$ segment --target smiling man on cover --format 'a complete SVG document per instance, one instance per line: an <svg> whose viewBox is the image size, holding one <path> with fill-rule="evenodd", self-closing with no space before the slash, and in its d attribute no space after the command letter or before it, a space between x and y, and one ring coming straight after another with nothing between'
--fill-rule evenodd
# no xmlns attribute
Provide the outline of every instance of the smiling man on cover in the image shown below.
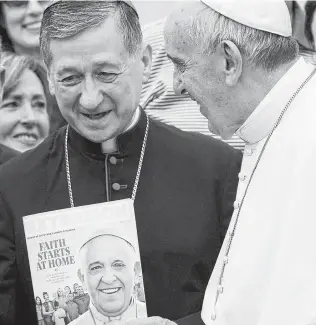
<svg viewBox="0 0 316 325"><path fill-rule="evenodd" d="M134 205L148 314L176 320L200 311L206 286L221 246L233 208L241 159L241 153L222 142L200 134L189 133L150 119L139 106L142 84L147 82L151 68L151 48L143 43L138 16L130 2L116 1L58 1L44 11L41 32L41 49L48 71L51 92L54 93L62 114L69 124L68 128L62 128L50 136L34 150L21 155L7 165L0 168L0 324L36 324L36 316L34 298L22 218L27 215L76 206L80 206L129 198L136 194ZM139 174L139 184L135 193L134 184ZM143 156L142 170L137 167Z"/></svg>
<svg viewBox="0 0 316 325"><path fill-rule="evenodd" d="M88 311L77 319L73 324L91 324L108 322L112 320L128 320L147 315L145 304L137 301L133 295L136 276L137 255L135 249L125 238L110 234L104 233L90 239L84 243L80 250L79 257L81 265L79 275L83 285L88 292L91 298L90 306Z"/></svg>

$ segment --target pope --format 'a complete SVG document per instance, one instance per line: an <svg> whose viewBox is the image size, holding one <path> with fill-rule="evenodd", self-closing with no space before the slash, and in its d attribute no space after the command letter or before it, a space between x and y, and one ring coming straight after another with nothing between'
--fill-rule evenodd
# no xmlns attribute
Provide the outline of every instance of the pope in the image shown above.
<svg viewBox="0 0 316 325"><path fill-rule="evenodd" d="M167 54L174 64L174 91L179 94L188 92L191 97L199 103L202 114L208 118L210 130L227 140L236 132L246 143L233 216L225 240L208 285L203 305L202 318L207 325L286 325L309 324L315 319L316 283L316 235L315 189L316 177L316 139L315 135L316 113L316 78L315 67L298 57L298 45L292 37L291 21L289 12L284 1L228 1L205 0L187 4L175 12L168 18L164 32Z"/></svg>

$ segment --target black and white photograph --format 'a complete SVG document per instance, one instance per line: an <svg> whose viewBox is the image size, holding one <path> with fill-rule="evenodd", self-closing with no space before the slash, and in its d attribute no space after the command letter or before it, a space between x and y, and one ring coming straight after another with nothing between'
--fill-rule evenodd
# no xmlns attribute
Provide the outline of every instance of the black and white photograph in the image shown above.
<svg viewBox="0 0 316 325"><path fill-rule="evenodd" d="M316 235L315 189L316 179L316 1L243 0L0 0L0 325L209 325L316 325Z"/></svg>
<svg viewBox="0 0 316 325"><path fill-rule="evenodd" d="M33 285L38 323L46 325L83 324L93 324L97 321L105 322L129 320L143 317L147 317L146 303L136 226L132 200L126 199L113 202L59 210L54 212L42 213L24 217L24 224Z"/></svg>

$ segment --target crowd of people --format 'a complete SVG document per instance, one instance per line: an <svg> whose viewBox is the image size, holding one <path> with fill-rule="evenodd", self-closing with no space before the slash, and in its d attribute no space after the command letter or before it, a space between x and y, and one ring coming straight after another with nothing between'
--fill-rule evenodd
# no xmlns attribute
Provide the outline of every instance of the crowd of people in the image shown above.
<svg viewBox="0 0 316 325"><path fill-rule="evenodd" d="M76 319L81 315L85 313L89 308L90 298L88 294L84 291L83 287L76 283L72 285L73 291L68 285L63 289L59 288L56 293L52 293L52 299L50 299L50 294L47 292L43 292L43 298L37 296L35 297L37 317L38 321L38 325L63 325L68 324L72 321Z"/></svg>
<svg viewBox="0 0 316 325"><path fill-rule="evenodd" d="M49 112L49 122L50 132L53 132L65 123L60 113L55 100L48 90L48 86L45 68L40 57L39 42L39 35L42 16L45 9L52 1L1 1L0 6L0 34L2 55L1 56L1 66L3 66L8 56L13 60L12 64L8 60L8 75L14 66L18 64L19 57L32 61L35 63L28 63L38 70L43 70L37 73L43 76L41 79L45 92L46 105ZM17 83L21 79L22 89L27 84L28 78L21 78L20 73L14 73L11 82Z"/></svg>
<svg viewBox="0 0 316 325"><path fill-rule="evenodd" d="M314 233L313 190L315 180L314 101L316 50L316 2L277 1L266 4L233 1L228 6L215 0L205 0L183 3L170 16L146 26L140 26L138 13L131 1L1 1L0 6L0 27L1 45L0 70L0 324L65 325L89 311L89 324L105 324L92 315L100 315L102 308L90 299L91 294L76 284L53 293L44 292L34 300L22 219L27 215L133 197L145 290L148 318L130 325L200 325L237 325L316 324L314 272L316 264L313 257ZM105 274L100 273L97 284L102 283ZM305 235L296 240L297 232Z"/></svg>

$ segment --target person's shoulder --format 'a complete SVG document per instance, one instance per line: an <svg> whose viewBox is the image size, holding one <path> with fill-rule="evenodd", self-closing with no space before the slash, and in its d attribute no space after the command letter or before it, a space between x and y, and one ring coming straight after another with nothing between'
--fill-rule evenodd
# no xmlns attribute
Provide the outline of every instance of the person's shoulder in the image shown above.
<svg viewBox="0 0 316 325"><path fill-rule="evenodd" d="M1 144L0 145L0 165L19 155L20 153L17 151L7 147Z"/></svg>
<svg viewBox="0 0 316 325"><path fill-rule="evenodd" d="M182 147L185 150L191 149L194 153L203 151L207 154L208 151L213 154L220 153L225 155L240 156L241 152L224 142L209 135L205 135L201 133L195 132L189 132L181 130L175 127L159 121L151 120L153 132L157 134L157 138L160 141L167 141L168 145L179 149L180 151Z"/></svg>
<svg viewBox="0 0 316 325"><path fill-rule="evenodd" d="M71 322L72 325L87 325L94 324L93 321L91 314L89 311L88 311L83 314L79 316L79 317L72 321Z"/></svg>
<svg viewBox="0 0 316 325"><path fill-rule="evenodd" d="M36 148L32 149L20 154L13 159L8 161L0 166L0 182L5 182L5 180L11 181L15 179L20 182L22 181L21 177L33 175L31 174L35 173L39 173L47 164L48 158L51 153L52 149L56 143L56 139L60 138L61 129L50 135L40 144Z"/></svg>

